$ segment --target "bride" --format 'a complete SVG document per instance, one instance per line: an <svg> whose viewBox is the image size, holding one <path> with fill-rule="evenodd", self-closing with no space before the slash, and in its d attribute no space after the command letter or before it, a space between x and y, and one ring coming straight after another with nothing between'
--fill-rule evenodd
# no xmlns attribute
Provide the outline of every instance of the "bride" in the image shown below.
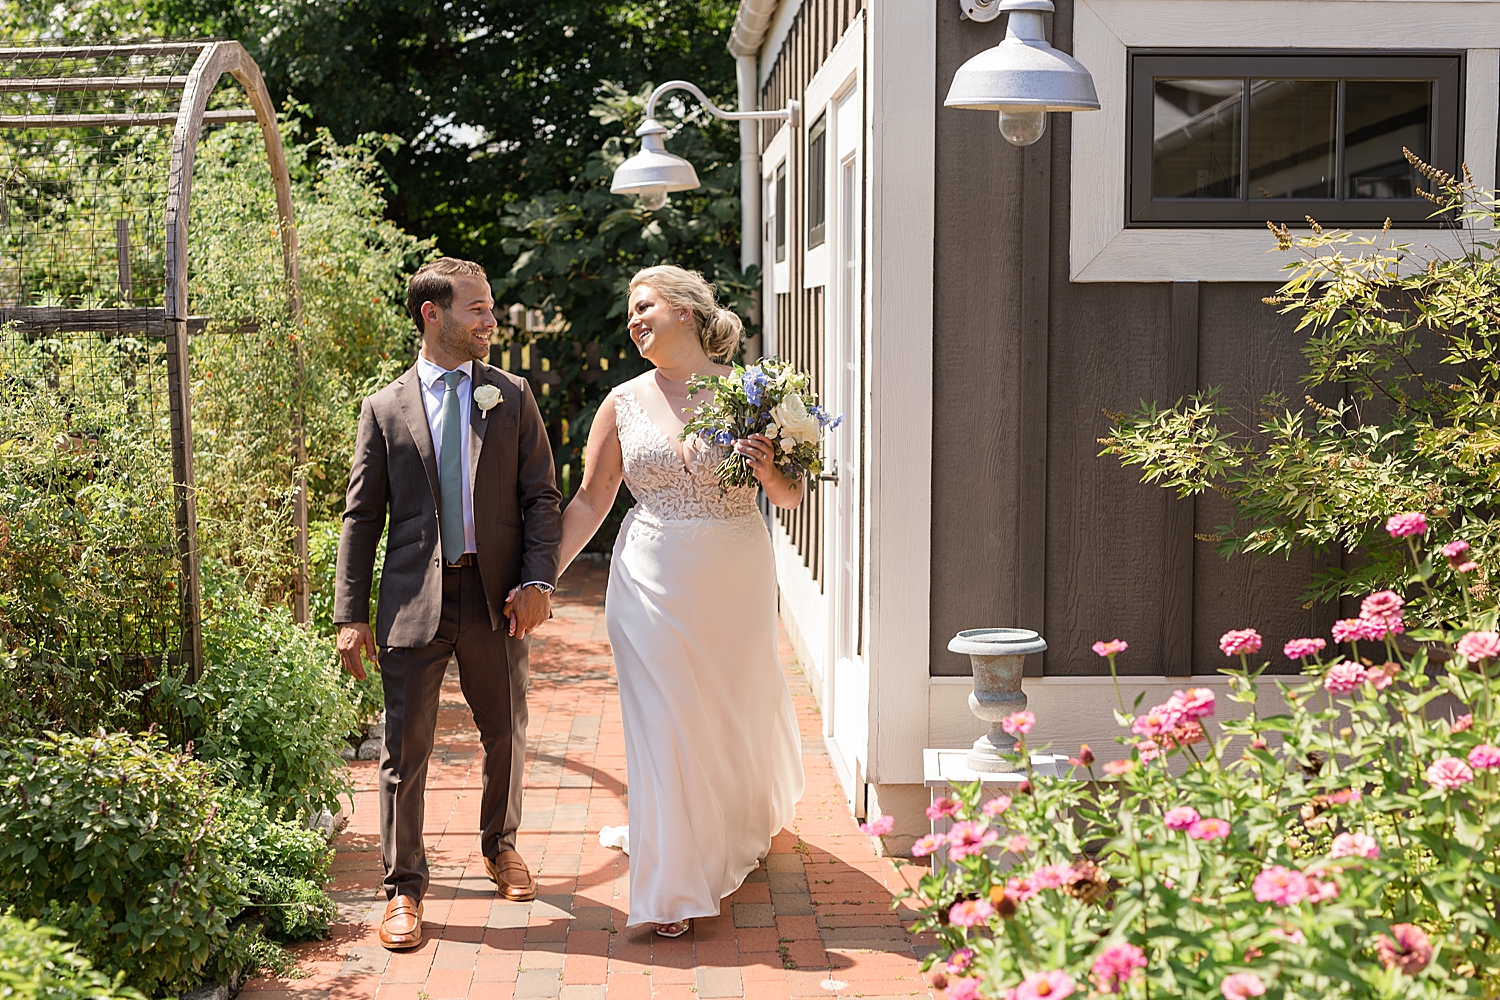
<svg viewBox="0 0 1500 1000"><path fill-rule="evenodd" d="M629 925L651 924L666 938L685 934L693 917L718 915L722 898L734 892L768 852L772 837L791 821L804 786L797 721L776 651L776 586L771 542L751 486L722 491L714 471L724 448L678 434L708 391L690 396L685 386L690 377L727 374L730 369L710 359L730 357L743 335L739 317L716 303L714 289L699 273L668 265L641 270L630 282L627 331L652 370L615 388L598 409L587 442L582 485L564 513L560 558L564 568L583 549L613 505L622 477L637 501L618 530L606 596L606 620L618 676L626 745L630 866ZM772 504L790 509L802 501L803 487L776 470L772 440L754 435L735 442Z"/></svg>

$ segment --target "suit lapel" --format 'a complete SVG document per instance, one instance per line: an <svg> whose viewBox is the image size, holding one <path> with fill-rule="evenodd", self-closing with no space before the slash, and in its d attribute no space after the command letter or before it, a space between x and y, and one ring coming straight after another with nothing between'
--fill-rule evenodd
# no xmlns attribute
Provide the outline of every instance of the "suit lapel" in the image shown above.
<svg viewBox="0 0 1500 1000"><path fill-rule="evenodd" d="M471 391L469 469L471 496L473 495L479 461L488 423L486 412L482 411L474 400L475 393ZM476 359L472 367L475 376L471 389L476 390L482 385L500 385L501 380L492 374L489 366Z"/></svg>
<svg viewBox="0 0 1500 1000"><path fill-rule="evenodd" d="M414 441L425 471L436 507L440 502L439 477L431 430L422 398L422 385L415 365L398 381L397 397L403 418Z"/></svg>

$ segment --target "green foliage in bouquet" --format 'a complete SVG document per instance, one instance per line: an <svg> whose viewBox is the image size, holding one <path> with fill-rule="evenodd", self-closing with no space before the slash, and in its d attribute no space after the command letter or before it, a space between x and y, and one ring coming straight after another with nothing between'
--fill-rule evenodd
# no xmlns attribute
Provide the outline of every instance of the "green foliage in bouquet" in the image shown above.
<svg viewBox="0 0 1500 1000"><path fill-rule="evenodd" d="M1454 178L1407 156L1432 183L1435 214L1447 213L1474 225L1436 247L1414 247L1390 234L1374 239L1313 227L1305 236L1272 225L1280 250L1301 254L1289 267L1293 277L1267 302L1297 316L1307 363L1305 407L1273 394L1262 401L1257 415L1231 414L1212 387L1174 405L1149 404L1119 420L1103 443L1103 452L1144 470L1144 478L1187 496L1214 490L1232 503L1234 521L1217 529L1223 554L1287 554L1297 548L1358 552L1360 557L1319 576L1307 596L1325 601L1397 585L1405 576L1405 552L1378 531L1383 520L1399 511L1419 509L1435 520L1439 540L1462 537L1489 566L1500 551L1500 316L1500 249L1491 234L1500 214L1495 193L1477 187L1468 173ZM1457 591L1439 597L1450 602L1429 607L1425 595L1416 595L1413 615L1430 624L1455 614L1460 606ZM1490 594L1489 570L1482 570L1470 584L1478 598ZM1343 400L1325 405L1311 396L1318 389Z"/></svg>
<svg viewBox="0 0 1500 1000"><path fill-rule="evenodd" d="M1304 665L1304 681L1278 685L1288 709L1284 714L1260 714L1261 672L1248 664L1261 642L1253 628L1226 633L1220 647L1241 664L1229 670L1231 696L1249 714L1212 732L1216 698L1209 688L1186 690L1138 715L1118 714L1129 756L1097 767L1085 746L1067 778L1033 775L1010 794L986 798L977 784L933 805L928 815L954 825L919 841L913 854L945 853L952 865L922 879L914 895L921 914L915 930L933 932L940 946L927 962L951 998L1061 999L1076 993L1195 1000L1496 997L1500 992L1500 647L1494 604L1479 608L1456 596L1465 611L1453 621L1404 633L1403 597L1388 590L1366 597L1360 618L1344 621L1333 639L1294 639L1283 652ZM1445 560L1420 559L1404 581L1416 592L1465 590L1467 552L1455 551ZM1404 512L1390 532L1410 544L1428 527L1419 512ZM1025 737L1035 719L1018 712L1006 725L1021 737L1017 767L1029 760ZM1095 646L1113 664L1124 642Z"/></svg>
<svg viewBox="0 0 1500 1000"><path fill-rule="evenodd" d="M0 996L10 1000L145 1000L142 994L99 971L67 941L61 931L32 920L24 921L12 915L0 914Z"/></svg>
<svg viewBox="0 0 1500 1000"><path fill-rule="evenodd" d="M838 426L843 416L831 418L817 405L810 378L781 360L767 359L748 367L737 365L725 376L695 376L686 383L690 394L712 388L715 396L697 409L680 434L682 441L696 434L709 443L725 447L752 434L763 434L776 442L776 466L795 482L807 475L814 486L822 469L821 446L824 431ZM755 485L757 481L744 456L731 451L715 469L723 489Z"/></svg>

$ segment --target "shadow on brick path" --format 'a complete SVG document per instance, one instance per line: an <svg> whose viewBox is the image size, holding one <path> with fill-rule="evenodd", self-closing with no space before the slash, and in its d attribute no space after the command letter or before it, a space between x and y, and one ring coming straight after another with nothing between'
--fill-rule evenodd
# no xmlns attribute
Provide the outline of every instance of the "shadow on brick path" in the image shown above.
<svg viewBox="0 0 1500 1000"><path fill-rule="evenodd" d="M376 929L385 901L381 891L374 762L353 763L356 792L352 823L337 840L331 890L340 914L327 940L294 946L303 978L250 980L244 1000L445 1000L449 998L597 1000L673 1000L932 996L917 967L923 946L902 929L913 914L891 909L892 897L920 874L879 857L851 819L821 736L821 724L811 692L783 636L781 653L801 721L807 788L792 828L776 836L767 861L728 899L720 917L696 920L691 933L675 940L660 939L644 928L628 929L628 857L598 845L600 827L626 823L624 744L618 698L603 617L606 571L596 563L572 567L558 592L555 617L533 643L528 762L519 850L539 879L539 897L531 904L500 901L485 874L477 833L479 782L477 735L452 668L444 685L427 794L426 837L432 873L422 947L393 955L379 946Z"/></svg>

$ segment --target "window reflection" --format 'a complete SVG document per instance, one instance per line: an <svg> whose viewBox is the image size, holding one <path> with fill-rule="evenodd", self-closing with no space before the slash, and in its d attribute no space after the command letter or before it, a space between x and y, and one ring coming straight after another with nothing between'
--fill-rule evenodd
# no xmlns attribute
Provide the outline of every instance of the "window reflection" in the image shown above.
<svg viewBox="0 0 1500 1000"><path fill-rule="evenodd" d="M1249 198L1335 198L1337 106L1337 80L1250 80L1250 104L1248 154Z"/></svg>
<svg viewBox="0 0 1500 1000"><path fill-rule="evenodd" d="M1154 146L1153 195L1158 198L1240 198L1241 110L1244 87L1243 79L1158 79L1154 81Z"/></svg>
<svg viewBox="0 0 1500 1000"><path fill-rule="evenodd" d="M1430 138L1432 130L1432 85L1430 81L1373 80L1349 80L1346 84L1345 113L1345 173L1347 198L1413 198L1425 182L1405 158L1402 151L1406 147L1425 161L1430 160Z"/></svg>

